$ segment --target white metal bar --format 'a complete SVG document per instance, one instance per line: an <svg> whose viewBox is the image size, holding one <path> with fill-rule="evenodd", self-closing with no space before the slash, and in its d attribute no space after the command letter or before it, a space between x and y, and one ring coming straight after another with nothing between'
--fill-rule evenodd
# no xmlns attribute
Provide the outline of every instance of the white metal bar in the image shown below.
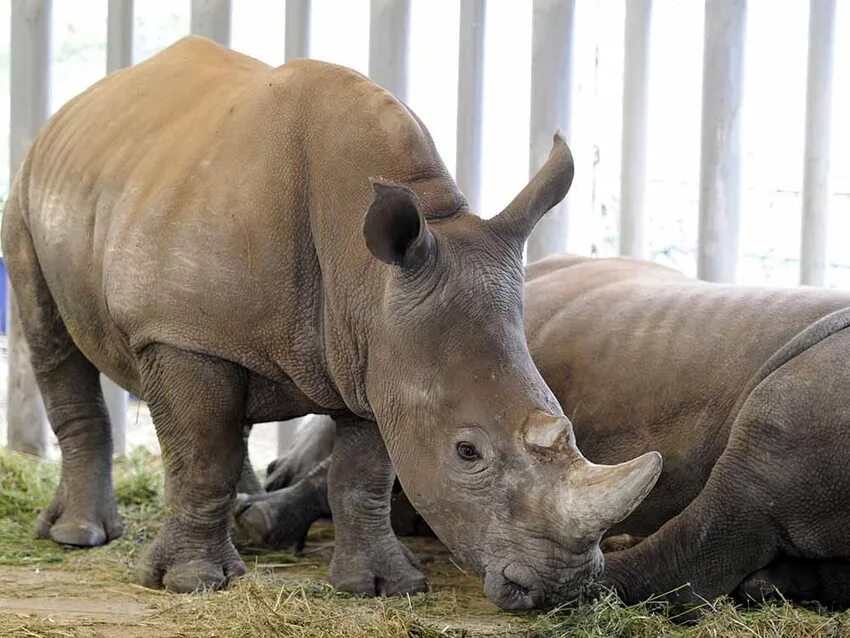
<svg viewBox="0 0 850 638"><path fill-rule="evenodd" d="M747 7L746 0L707 0L705 8L700 186L697 270L699 278L710 281L733 282L736 275L739 245L740 209L740 130L744 45Z"/></svg>
<svg viewBox="0 0 850 638"><path fill-rule="evenodd" d="M626 4L625 19L621 175L619 244L621 254L641 259L646 249L644 235L647 130L647 110L649 87L649 61L652 0L629 0Z"/></svg>
<svg viewBox="0 0 850 638"><path fill-rule="evenodd" d="M301 58L308 58L310 53L311 0L286 0L285 27L285 61Z"/></svg>
<svg viewBox="0 0 850 638"><path fill-rule="evenodd" d="M481 191L482 129L485 28L486 30L486 0L461 0L460 13L458 85L457 126L457 146L456 169L457 182L461 190L465 195L472 210L479 211Z"/></svg>
<svg viewBox="0 0 850 638"><path fill-rule="evenodd" d="M106 67L108 73L132 65L134 0L108 0Z"/></svg>
<svg viewBox="0 0 850 638"><path fill-rule="evenodd" d="M231 27L231 0L191 0L191 33L206 37L226 46L230 45Z"/></svg>
<svg viewBox="0 0 850 638"><path fill-rule="evenodd" d="M106 70L110 73L132 64L134 0L108 0ZM102 391L109 415L112 433L113 451L116 456L123 456L126 452L126 432L128 393L102 373L100 377Z"/></svg>
<svg viewBox="0 0 850 638"><path fill-rule="evenodd" d="M533 0L532 35L530 143L530 174L534 175L545 162L552 147L553 135L558 127L562 130L566 138L570 140L572 77L572 67L575 0ZM565 200L542 218L528 240L527 257L529 261L535 261L549 254L565 250L569 223L567 204Z"/></svg>
<svg viewBox="0 0 850 638"><path fill-rule="evenodd" d="M18 0L12 3L11 15L10 64L10 155L11 183L29 148L49 114L50 28L53 0ZM8 366L7 435L7 446L11 449L45 457L48 449L48 425L41 397L34 377L29 356L29 349L23 334L17 307L11 287L7 285Z"/></svg>
<svg viewBox="0 0 850 638"><path fill-rule="evenodd" d="M100 379L102 392L110 420L112 436L113 452L114 456L122 456L126 454L127 448L126 430L128 402L128 393L105 375L101 374Z"/></svg>
<svg viewBox="0 0 850 638"><path fill-rule="evenodd" d="M388 90L402 101L406 101L408 96L408 71L410 20L410 0L371 0L370 9L369 75L371 79Z"/></svg>
<svg viewBox="0 0 850 638"><path fill-rule="evenodd" d="M310 415L278 423L279 425L277 445L277 454L280 456L287 452L291 446L294 440L296 432L300 426L308 420Z"/></svg>
<svg viewBox="0 0 850 638"><path fill-rule="evenodd" d="M829 205L830 142L835 20L835 0L810 0L805 150L802 202L802 229L800 283L805 285L824 286L826 278L826 260Z"/></svg>

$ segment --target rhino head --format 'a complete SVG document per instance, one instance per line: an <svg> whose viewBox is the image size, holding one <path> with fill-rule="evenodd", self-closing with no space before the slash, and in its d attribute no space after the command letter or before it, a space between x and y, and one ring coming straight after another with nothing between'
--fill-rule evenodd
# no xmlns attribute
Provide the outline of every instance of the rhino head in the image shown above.
<svg viewBox="0 0 850 638"><path fill-rule="evenodd" d="M366 392L399 479L412 503L451 551L483 577L487 596L505 610L548 606L573 598L603 569L599 542L604 531L627 516L647 494L660 474L661 458L655 451L618 466L598 466L587 461L576 447L571 425L532 362L525 339L522 317L523 245L537 221L566 195L573 178L573 158L563 138L557 134L548 162L502 213L487 221L467 212L427 223L417 194L403 185L373 183L373 200L364 220L365 242L374 256L391 266L378 316L379 338L370 341Z"/></svg>

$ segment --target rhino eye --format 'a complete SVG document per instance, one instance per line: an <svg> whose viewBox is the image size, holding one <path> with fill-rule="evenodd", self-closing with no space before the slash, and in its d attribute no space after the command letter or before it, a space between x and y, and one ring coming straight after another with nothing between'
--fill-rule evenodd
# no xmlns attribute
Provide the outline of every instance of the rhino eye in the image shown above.
<svg viewBox="0 0 850 638"><path fill-rule="evenodd" d="M474 445L468 442L463 441L458 443L456 448L458 454L463 460L472 461L481 457Z"/></svg>

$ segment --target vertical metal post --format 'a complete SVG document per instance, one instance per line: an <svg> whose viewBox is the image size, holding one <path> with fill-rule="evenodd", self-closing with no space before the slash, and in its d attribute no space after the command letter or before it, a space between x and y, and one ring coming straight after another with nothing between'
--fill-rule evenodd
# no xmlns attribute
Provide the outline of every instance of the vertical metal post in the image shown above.
<svg viewBox="0 0 850 638"><path fill-rule="evenodd" d="M646 170L647 112L649 85L649 61L652 0L629 0L626 4L625 23L621 174L619 243L620 254L642 259L645 251L644 229Z"/></svg>
<svg viewBox="0 0 850 638"><path fill-rule="evenodd" d="M206 37L226 46L230 45L231 25L231 0L191 0L191 33Z"/></svg>
<svg viewBox="0 0 850 638"><path fill-rule="evenodd" d="M824 286L826 277L826 261L829 202L830 143L835 11L835 0L810 0L805 147L802 204L802 229L800 283L805 285Z"/></svg>
<svg viewBox="0 0 850 638"><path fill-rule="evenodd" d="M571 112L573 35L574 27L575 0L533 0L532 37L530 144L530 174L534 175L545 162L552 147L552 136L559 127L569 141ZM568 211L566 202L562 202L542 218L528 240L527 253L528 261L535 261L551 253L565 250L568 230Z"/></svg>
<svg viewBox="0 0 850 638"><path fill-rule="evenodd" d="M134 0L109 0L108 5L107 30L106 67L107 73L132 65L133 32Z"/></svg>
<svg viewBox="0 0 850 638"><path fill-rule="evenodd" d="M311 417L305 416L294 419L278 423L277 455L280 456L287 452L292 444L296 432L301 424Z"/></svg>
<svg viewBox="0 0 850 638"><path fill-rule="evenodd" d="M735 279L738 259L740 214L740 131L744 46L747 6L746 0L706 0L705 10L700 182L699 221L699 235L697 269L699 278L710 281L731 282Z"/></svg>
<svg viewBox="0 0 850 638"><path fill-rule="evenodd" d="M286 0L285 27L285 61L301 58L307 58L310 54L310 30L311 0Z"/></svg>
<svg viewBox="0 0 850 638"><path fill-rule="evenodd" d="M50 31L52 0L16 0L11 9L10 69L11 75L10 100L10 153L11 183L29 148L48 115L49 107ZM7 431L9 448L39 456L45 456L48 448L48 425L42 401L32 370L27 343L23 334L18 310L11 287L7 285L8 367Z"/></svg>
<svg viewBox="0 0 850 638"><path fill-rule="evenodd" d="M406 101L408 96L408 72L410 20L411 5L410 0L371 0L370 9L369 74L371 79L389 91L401 101Z"/></svg>
<svg viewBox="0 0 850 638"><path fill-rule="evenodd" d="M106 69L108 74L132 64L134 0L108 0ZM102 373L100 377L102 391L110 418L114 455L123 456L126 452L126 423L128 399L128 393Z"/></svg>
<svg viewBox="0 0 850 638"><path fill-rule="evenodd" d="M460 11L457 125L457 152L456 171L457 183L467 199L472 210L480 211L481 181L483 89L486 0L461 0Z"/></svg>

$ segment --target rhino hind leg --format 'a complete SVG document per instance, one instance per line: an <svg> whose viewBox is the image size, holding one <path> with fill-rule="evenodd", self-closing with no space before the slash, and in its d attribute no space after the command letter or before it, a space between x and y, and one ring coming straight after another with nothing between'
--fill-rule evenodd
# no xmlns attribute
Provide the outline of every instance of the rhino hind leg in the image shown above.
<svg viewBox="0 0 850 638"><path fill-rule="evenodd" d="M120 536L123 530L114 495L112 481L112 446L110 422L102 396L98 369L82 355L72 340L44 279L30 237L13 197L6 206L3 233L6 264L18 304L23 329L29 348L34 374L42 396L50 424L58 439L62 455L61 479L51 502L38 517L36 533L40 538L50 538L60 544L83 547L102 545Z"/></svg>
<svg viewBox="0 0 850 638"><path fill-rule="evenodd" d="M246 450L243 439L247 372L235 364L205 355L182 351L165 345L153 345L146 348L140 356L142 382L160 443L165 470L167 515L160 531L136 567L137 578L144 586L182 592L223 587L230 578L245 574L245 566L230 539L228 525Z"/></svg>
<svg viewBox="0 0 850 638"><path fill-rule="evenodd" d="M395 475L382 438L374 422L353 418L337 420L337 434L328 479L329 500L334 519L335 549L330 568L330 582L339 589L353 593L369 595L399 595L427 591L427 581L412 553L399 541L393 532L390 520L390 501Z"/></svg>
<svg viewBox="0 0 850 638"><path fill-rule="evenodd" d="M241 531L254 543L264 546L276 548L293 548L297 551L303 549L310 526L318 519L331 516L327 495L327 479L330 456L306 476L293 484L266 494L240 494L237 499L236 510L236 522Z"/></svg>

